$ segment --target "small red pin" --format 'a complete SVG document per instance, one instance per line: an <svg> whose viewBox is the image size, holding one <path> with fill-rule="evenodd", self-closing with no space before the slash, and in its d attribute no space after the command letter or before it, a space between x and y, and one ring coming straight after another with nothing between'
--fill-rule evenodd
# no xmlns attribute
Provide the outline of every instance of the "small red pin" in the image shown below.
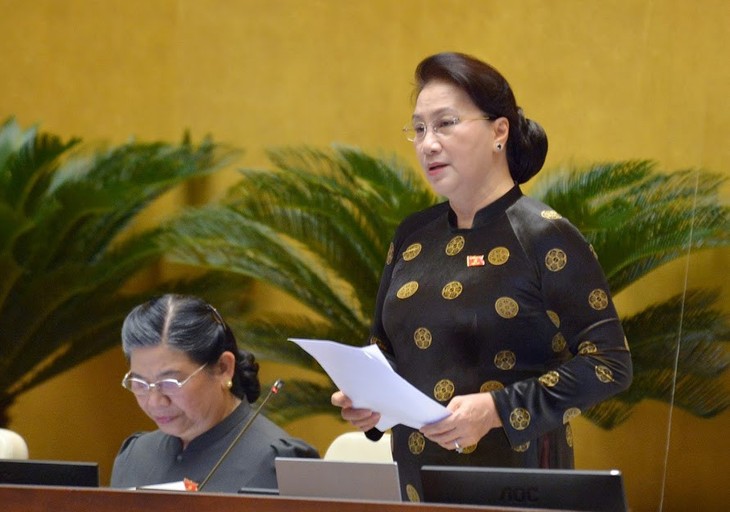
<svg viewBox="0 0 730 512"><path fill-rule="evenodd" d="M481 266L485 266L485 262L484 255L468 255L467 258L467 267Z"/></svg>

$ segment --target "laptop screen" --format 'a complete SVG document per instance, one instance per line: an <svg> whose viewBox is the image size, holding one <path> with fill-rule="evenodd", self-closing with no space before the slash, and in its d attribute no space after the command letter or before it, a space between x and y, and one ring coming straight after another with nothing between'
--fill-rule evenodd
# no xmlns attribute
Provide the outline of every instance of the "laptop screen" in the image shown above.
<svg viewBox="0 0 730 512"><path fill-rule="evenodd" d="M468 504L530 508L601 512L623 512L627 510L622 474L617 470L597 470L591 471L577 470L469 467L422 466L421 474L425 502Z"/></svg>
<svg viewBox="0 0 730 512"><path fill-rule="evenodd" d="M42 460L7 459L0 459L0 483L14 484L62 486L99 487L99 472L97 463L87 462L54 461Z"/></svg>
<svg viewBox="0 0 730 512"><path fill-rule="evenodd" d="M289 458L277 457L275 463L278 487L280 496L370 500L377 501L401 501L400 486L396 462L359 462L301 458Z"/></svg>

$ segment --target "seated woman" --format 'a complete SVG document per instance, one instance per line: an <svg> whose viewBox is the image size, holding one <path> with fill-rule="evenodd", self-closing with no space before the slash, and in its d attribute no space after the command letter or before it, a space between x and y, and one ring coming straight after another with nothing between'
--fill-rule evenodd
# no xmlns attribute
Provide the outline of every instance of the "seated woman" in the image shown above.
<svg viewBox="0 0 730 512"><path fill-rule="evenodd" d="M199 484L204 481L254 413L251 405L259 396L258 364L251 353L239 349L232 331L214 308L199 298L169 294L133 308L125 320L122 329L122 350L131 365L121 384L134 394L140 407L159 426L155 432L137 433L125 440L115 460L112 472L111 486L125 488L191 480ZM320 457L315 449L301 440L293 438L271 421L259 414L205 484L205 491L236 492L242 487L277 488L274 464L275 457Z"/></svg>

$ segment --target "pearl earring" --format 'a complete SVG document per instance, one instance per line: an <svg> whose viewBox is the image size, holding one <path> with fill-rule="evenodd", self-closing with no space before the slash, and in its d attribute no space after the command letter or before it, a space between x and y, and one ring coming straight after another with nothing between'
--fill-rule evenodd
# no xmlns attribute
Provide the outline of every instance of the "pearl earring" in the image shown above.
<svg viewBox="0 0 730 512"><path fill-rule="evenodd" d="M227 381L226 385L228 389L231 389L233 385L232 381L230 380L228 381Z"/></svg>

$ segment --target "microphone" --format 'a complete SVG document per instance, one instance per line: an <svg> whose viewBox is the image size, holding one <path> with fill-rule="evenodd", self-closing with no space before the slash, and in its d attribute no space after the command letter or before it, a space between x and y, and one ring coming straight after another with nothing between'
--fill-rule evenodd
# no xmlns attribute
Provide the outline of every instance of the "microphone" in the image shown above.
<svg viewBox="0 0 730 512"><path fill-rule="evenodd" d="M197 487L196 491L201 491L225 459L247 430L269 400L270 398L278 393L284 385L284 381L278 379L272 386L267 395L247 421L235 438L205 478Z"/></svg>

